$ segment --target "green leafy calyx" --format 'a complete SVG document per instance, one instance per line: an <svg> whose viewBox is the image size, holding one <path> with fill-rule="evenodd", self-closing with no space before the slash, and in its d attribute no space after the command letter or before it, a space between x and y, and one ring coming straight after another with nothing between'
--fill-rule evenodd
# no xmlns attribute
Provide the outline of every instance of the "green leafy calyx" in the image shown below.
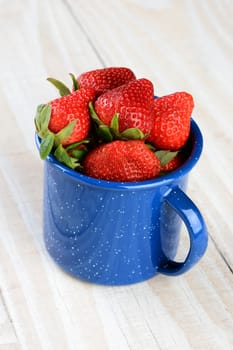
<svg viewBox="0 0 233 350"><path fill-rule="evenodd" d="M176 157L179 152L179 151L160 150L158 151L156 151L155 154L160 161L161 165L161 166L165 166L168 163L174 158Z"/></svg>
<svg viewBox="0 0 233 350"><path fill-rule="evenodd" d="M40 137L44 137L47 133L51 115L51 105L49 104L46 105L42 104L37 107L36 114L34 120L37 132Z"/></svg>
<svg viewBox="0 0 233 350"><path fill-rule="evenodd" d="M63 143L65 139L69 137L72 133L77 122L77 120L72 121L66 126L57 133L54 133L49 130L49 126L51 115L51 104L50 103L46 104L42 104L37 107L36 114L34 120L36 128L36 132L41 139L40 149L39 151L41 159L45 159L53 149L57 147Z"/></svg>
<svg viewBox="0 0 233 350"><path fill-rule="evenodd" d="M46 79L51 83L58 89L60 96L65 96L70 94L71 92L69 88L62 82L56 79L52 78L51 79L50 77Z"/></svg>
<svg viewBox="0 0 233 350"><path fill-rule="evenodd" d="M119 131L119 114L115 113L111 121L110 126L105 125L101 120L97 114L95 110L92 102L90 102L89 105L89 109L91 118L94 123L95 123L96 127L96 131L99 136L106 142L110 142L113 140L140 140L145 139L145 135L140 129L136 128L130 128L126 129L122 132Z"/></svg>
<svg viewBox="0 0 233 350"><path fill-rule="evenodd" d="M74 75L73 73L69 73L70 76L72 80L73 86L73 90L75 91L80 89L80 87L77 80Z"/></svg>
<svg viewBox="0 0 233 350"><path fill-rule="evenodd" d="M75 158L70 156L65 148L60 144L56 149L54 153L54 155L57 159L59 161L72 169L74 169L81 166L80 165L79 160Z"/></svg>
<svg viewBox="0 0 233 350"><path fill-rule="evenodd" d="M53 132L48 131L44 138L43 136L41 143L39 151L41 159L43 159L44 160L49 154L52 151L54 143L54 139L55 137Z"/></svg>
<svg viewBox="0 0 233 350"><path fill-rule="evenodd" d="M55 136L55 144L58 145L64 141L67 138L71 135L77 122L77 120L73 120L66 126L58 132Z"/></svg>

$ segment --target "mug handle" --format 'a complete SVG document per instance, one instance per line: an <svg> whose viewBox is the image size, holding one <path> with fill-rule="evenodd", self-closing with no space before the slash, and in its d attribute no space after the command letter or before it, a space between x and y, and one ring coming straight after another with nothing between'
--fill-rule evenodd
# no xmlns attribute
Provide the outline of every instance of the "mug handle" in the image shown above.
<svg viewBox="0 0 233 350"><path fill-rule="evenodd" d="M173 276L179 275L184 273L191 268L199 261L205 252L208 244L208 235L206 226L203 218L198 208L193 202L181 189L177 187L169 192L164 200L174 209L181 218L185 224L189 235L190 243L190 248L184 262L178 262L168 259L163 266L158 267L158 272L167 275Z"/></svg>

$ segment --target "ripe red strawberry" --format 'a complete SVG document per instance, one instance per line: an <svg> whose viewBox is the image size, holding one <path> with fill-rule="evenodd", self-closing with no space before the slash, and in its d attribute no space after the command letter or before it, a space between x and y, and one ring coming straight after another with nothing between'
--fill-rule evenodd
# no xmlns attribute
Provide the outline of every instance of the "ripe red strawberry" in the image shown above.
<svg viewBox="0 0 233 350"><path fill-rule="evenodd" d="M90 119L89 112L88 103L94 99L96 95L95 91L91 88L83 88L65 96L56 99L51 102L51 112L50 121L48 126L49 130L54 133L58 133L60 131L72 121L76 119L76 124L70 136L64 139L61 143L64 145L68 145L85 139L88 134L90 127Z"/></svg>
<svg viewBox="0 0 233 350"><path fill-rule="evenodd" d="M152 143L156 148L162 149L177 150L184 146L188 138L190 130L190 120L192 112L194 105L193 97L189 94L185 92L176 92L176 93L158 98L154 100L154 120L153 125L148 141Z"/></svg>
<svg viewBox="0 0 233 350"><path fill-rule="evenodd" d="M106 144L103 144L89 152L84 160L83 166L84 172L86 175L100 179L112 181L122 181L126 182L147 180L156 177L160 171L160 162L153 152L147 147L143 141L139 140L131 140L127 141L117 140Z"/></svg>
<svg viewBox="0 0 233 350"><path fill-rule="evenodd" d="M110 90L98 97L94 105L95 110L100 120L106 125L110 126L114 114L119 113L119 131L122 132L129 128L138 128L145 134L149 134L152 127L153 120L152 107L153 109L154 93L153 84L148 80L143 78L143 79L134 80L117 88Z"/></svg>
<svg viewBox="0 0 233 350"><path fill-rule="evenodd" d="M77 79L80 88L87 87L92 87L96 92L99 95L108 90L115 88L128 82L132 80L136 79L134 74L129 68L121 67L110 67L108 68L98 69L86 72L78 76Z"/></svg>

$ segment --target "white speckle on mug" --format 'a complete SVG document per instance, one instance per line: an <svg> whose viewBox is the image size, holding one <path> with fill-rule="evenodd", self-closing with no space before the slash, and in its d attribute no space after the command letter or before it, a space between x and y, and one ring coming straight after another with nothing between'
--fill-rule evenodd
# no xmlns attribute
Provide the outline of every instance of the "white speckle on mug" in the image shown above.
<svg viewBox="0 0 233 350"><path fill-rule="evenodd" d="M125 236L122 234L118 234L114 237L117 239L123 238Z"/></svg>
<svg viewBox="0 0 233 350"><path fill-rule="evenodd" d="M123 209L118 209L118 213L121 214L125 214L125 210Z"/></svg>

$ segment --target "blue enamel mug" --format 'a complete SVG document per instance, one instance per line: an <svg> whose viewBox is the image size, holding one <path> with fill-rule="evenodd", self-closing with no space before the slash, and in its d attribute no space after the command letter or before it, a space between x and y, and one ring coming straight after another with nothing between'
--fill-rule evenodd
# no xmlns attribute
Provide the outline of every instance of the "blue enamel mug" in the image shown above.
<svg viewBox="0 0 233 350"><path fill-rule="evenodd" d="M189 173L198 161L202 151L203 143L202 135L196 123L192 119L190 136L188 141L189 149L187 159L180 168L164 176L154 179L137 183L129 182L121 183L95 179L84 175L67 167L56 160L52 154L45 159L44 174L44 194L43 217L44 242L49 253L55 262L66 272L80 279L94 283L109 285L125 285L139 282L152 278L159 273L171 276L183 274L197 263L203 255L207 247L208 237L206 226L203 218L198 208L185 193ZM181 224L183 220L191 243L184 262L177 262L175 258L179 245ZM36 135L36 141L39 148L40 140Z"/></svg>

